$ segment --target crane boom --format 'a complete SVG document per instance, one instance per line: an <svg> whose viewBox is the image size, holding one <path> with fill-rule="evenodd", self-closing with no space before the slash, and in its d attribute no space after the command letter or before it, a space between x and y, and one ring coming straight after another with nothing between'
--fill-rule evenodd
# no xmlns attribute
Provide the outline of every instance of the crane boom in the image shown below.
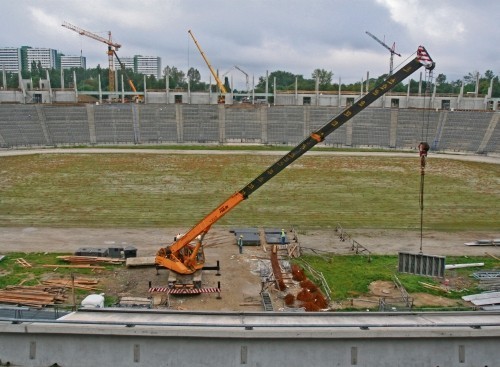
<svg viewBox="0 0 500 367"><path fill-rule="evenodd" d="M191 274L203 267L203 262L197 262L196 257L202 245L201 241L212 225L263 185L312 148L317 144L323 141L326 137L387 92L417 70L423 65L431 71L434 67L434 63L423 46L419 46L416 57L399 70L393 75L388 76L385 81L375 87L363 97L336 116L320 129L314 132L242 189L232 195L222 203L185 234L168 247L159 249L155 259L156 264L167 268L179 274ZM180 256L181 251L188 247L190 252L186 257ZM195 247L189 247L191 242L198 237L199 239Z"/></svg>
<svg viewBox="0 0 500 367"><path fill-rule="evenodd" d="M211 65L205 54L201 48L194 35L191 30L188 30L188 32L192 38L200 53L202 57L206 63L218 86L222 94L226 94L227 93L227 89L226 88L217 75L217 74Z"/></svg>
<svg viewBox="0 0 500 367"><path fill-rule="evenodd" d="M248 92L250 89L249 76L246 72L236 65L235 65L225 73L222 75L225 76L234 69L238 70L245 75L246 79L246 88Z"/></svg>
<svg viewBox="0 0 500 367"><path fill-rule="evenodd" d="M81 35L84 35L93 39L99 41L108 45L108 49L107 54L108 54L109 74L109 91L115 91L115 82L114 63L113 58L115 51L119 49L122 45L112 41L111 31L108 31L108 39L105 38L93 33L71 24L67 22L63 22L62 26L66 28L76 32Z"/></svg>
<svg viewBox="0 0 500 367"><path fill-rule="evenodd" d="M247 93L250 89L249 76L246 72L236 65L234 67L245 75L246 79L246 83Z"/></svg>

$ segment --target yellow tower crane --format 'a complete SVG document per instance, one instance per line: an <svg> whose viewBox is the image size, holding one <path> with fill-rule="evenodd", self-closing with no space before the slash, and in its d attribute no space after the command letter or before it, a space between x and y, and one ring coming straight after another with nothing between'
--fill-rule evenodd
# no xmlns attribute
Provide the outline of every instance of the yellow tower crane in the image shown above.
<svg viewBox="0 0 500 367"><path fill-rule="evenodd" d="M200 53L202 57L206 63L208 67L216 82L221 94L219 97L219 103L224 103L225 101L225 94L227 94L227 90L225 86L219 78L217 74L211 65L201 48L193 34L191 30L188 30L188 32L192 38Z"/></svg>
<svg viewBox="0 0 500 367"><path fill-rule="evenodd" d="M119 49L122 45L112 41L111 31L108 31L108 39L105 38L90 32L71 24L65 21L62 25L64 27L74 31L81 35L84 35L91 38L104 43L108 45L108 52L107 50L109 65L109 84L108 91L115 91L115 76L114 59L115 51Z"/></svg>

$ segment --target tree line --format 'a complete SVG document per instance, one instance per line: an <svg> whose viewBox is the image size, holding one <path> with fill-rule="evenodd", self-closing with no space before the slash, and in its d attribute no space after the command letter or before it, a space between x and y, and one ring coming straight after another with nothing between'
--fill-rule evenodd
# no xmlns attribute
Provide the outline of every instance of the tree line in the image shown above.
<svg viewBox="0 0 500 367"><path fill-rule="evenodd" d="M474 93L476 89L476 81L478 80L478 94L487 95L492 79L492 97L500 98L500 85L499 78L490 70L486 70L483 74L476 72L471 72L459 79L449 82L445 74L439 74L432 81L424 81L420 84L419 80L409 79L411 93L425 92L429 82L436 87L436 92L442 94L459 94L463 85L463 93ZM297 89L301 91L329 91L334 92L339 90L339 84L333 81L333 72L322 69L315 69L308 78L285 71L277 70L269 73L267 81L269 93L274 90L274 83L276 79L276 90L281 91ZM61 69L50 69L48 72L52 88L59 88L63 85L67 88L74 88L73 72L76 76L77 89L81 91L99 91L99 76L102 90L108 90L109 69L98 66L90 69L76 68L66 70L61 74ZM201 80L201 73L196 69L191 67L185 72L174 66L166 66L164 70L164 75L168 75L168 88L172 90L186 90L207 92L211 90L216 93L215 82L211 85ZM130 69L117 71L118 81L124 78L124 90L131 91L127 79L131 80L138 91L144 91L144 81L148 90L165 90L167 86L166 76L158 79L153 75L145 76ZM351 91L355 92L366 91L367 83L370 89L387 78L388 74L383 74L378 77L363 81L352 83L340 85L341 91ZM42 68L40 64L32 63L30 71L21 71L22 79L31 79L35 88L39 85L39 80L47 78L47 69ZM6 73L6 84L8 89L14 89L19 87L18 73ZM260 93L265 92L266 84L266 76L260 76L254 88L255 92ZM400 83L394 87L393 92L407 92L408 84ZM236 93L251 92L244 90L232 90ZM227 78L223 82L230 91ZM61 85L61 75L64 80ZM118 90L122 88L120 82Z"/></svg>

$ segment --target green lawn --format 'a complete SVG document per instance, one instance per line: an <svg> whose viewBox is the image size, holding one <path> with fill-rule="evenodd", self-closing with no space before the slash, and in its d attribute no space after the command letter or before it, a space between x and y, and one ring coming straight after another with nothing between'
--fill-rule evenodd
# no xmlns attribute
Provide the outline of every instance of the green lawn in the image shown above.
<svg viewBox="0 0 500 367"><path fill-rule="evenodd" d="M232 193L239 190L276 160L277 156L243 155L63 154L44 154L31 156L2 157L0 183L0 226L123 227L165 227L193 225ZM405 158L304 156L269 182L220 221L220 225L274 226L291 225L306 228L327 228L341 222L352 228L386 228L409 229L419 228L419 214L418 197L420 177L418 157ZM439 159L428 162L425 191L425 228L437 230L489 230L498 228L498 203L500 199L500 170L498 165Z"/></svg>
<svg viewBox="0 0 500 367"><path fill-rule="evenodd" d="M452 292L445 294L439 291L426 288L420 282L439 285L439 279L415 275L398 273L398 256L371 256L371 261L365 256L357 256L335 255L329 256L303 255L296 261L299 265L305 263L322 273L331 289L331 299L336 300L342 300L368 293L370 284L375 281L392 281L395 274L409 293L429 293L454 299L458 299L467 294L471 294L481 292L477 287L477 282L470 279L474 286L463 292ZM446 258L446 263L485 263L484 267L478 268L466 268L453 270L454 276L469 278L470 274L477 271L487 269L495 269L498 265L498 261L490 257L480 257L450 256Z"/></svg>
<svg viewBox="0 0 500 367"><path fill-rule="evenodd" d="M190 227L232 194L242 188L280 157L263 155L180 155L166 154L51 154L5 157L0 158L0 226L114 227ZM420 223L418 194L420 179L418 154L410 154L408 158L336 156L304 156L266 184L217 223L226 226L296 226L300 228L332 228L339 222L351 228L419 229ZM499 230L498 204L500 200L500 165L441 159L429 159L425 180L425 214L424 227L428 230Z"/></svg>

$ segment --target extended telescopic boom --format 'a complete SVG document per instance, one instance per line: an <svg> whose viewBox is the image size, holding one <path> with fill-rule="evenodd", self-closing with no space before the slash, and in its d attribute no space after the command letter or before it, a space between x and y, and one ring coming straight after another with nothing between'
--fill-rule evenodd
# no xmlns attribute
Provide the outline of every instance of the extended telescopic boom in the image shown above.
<svg viewBox="0 0 500 367"><path fill-rule="evenodd" d="M203 236L207 233L211 226L242 201L246 199L259 188L296 160L316 145L321 142L330 134L406 78L423 66L430 70L434 69L435 64L423 46L419 46L416 57L394 74L389 76L385 81L376 86L363 97L336 116L320 129L313 133L284 156L268 168L252 181L239 191L232 195L204 218L183 236L168 247L160 249L156 256L156 264L167 268L181 274L191 274L203 267L203 263L196 260ZM190 242L194 240L199 236L198 244L194 247L189 247ZM189 248L187 256L181 256L180 251L187 247Z"/></svg>

